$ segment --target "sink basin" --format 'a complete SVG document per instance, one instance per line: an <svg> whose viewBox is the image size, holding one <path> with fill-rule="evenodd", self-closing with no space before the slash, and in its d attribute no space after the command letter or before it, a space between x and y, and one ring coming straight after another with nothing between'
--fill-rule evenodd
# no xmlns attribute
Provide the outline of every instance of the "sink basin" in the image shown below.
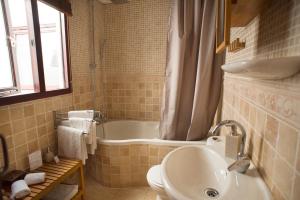
<svg viewBox="0 0 300 200"><path fill-rule="evenodd" d="M213 200L211 199L224 200L249 200L257 199L262 200L268 200L272 198L268 189L260 177L252 164L246 174L242 174L235 172L228 172L227 167L235 160L226 158L224 157L222 148L211 147L204 145L200 145L196 146L187 146L176 149L168 154L164 159L162 163L162 170L161 172L163 184L166 192L171 199L184 200Z"/></svg>

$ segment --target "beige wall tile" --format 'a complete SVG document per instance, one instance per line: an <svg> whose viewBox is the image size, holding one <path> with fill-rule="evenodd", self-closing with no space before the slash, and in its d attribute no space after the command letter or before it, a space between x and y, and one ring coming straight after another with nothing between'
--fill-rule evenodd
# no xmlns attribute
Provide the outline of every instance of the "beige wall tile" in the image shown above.
<svg viewBox="0 0 300 200"><path fill-rule="evenodd" d="M300 172L300 139L298 135L298 149L297 147L298 151L296 155L296 169L299 174Z"/></svg>
<svg viewBox="0 0 300 200"><path fill-rule="evenodd" d="M259 109L257 109L256 112L256 124L255 128L258 134L259 133L261 135L263 135L265 130L265 129L266 113Z"/></svg>
<svg viewBox="0 0 300 200"><path fill-rule="evenodd" d="M268 142L274 147L276 147L276 146L278 139L278 127L279 123L278 123L277 119L274 118L268 115L266 121L265 137Z"/></svg>
<svg viewBox="0 0 300 200"><path fill-rule="evenodd" d="M37 129L35 128L31 128L33 129L29 129L26 131L26 135L27 141L31 141L36 139L38 135L37 134Z"/></svg>
<svg viewBox="0 0 300 200"><path fill-rule="evenodd" d="M292 200L299 200L300 198L300 188L299 190L300 186L300 176L299 174L295 174L295 178L294 187L293 196Z"/></svg>
<svg viewBox="0 0 300 200"><path fill-rule="evenodd" d="M266 182L266 184L270 187L268 188L272 188L272 178L274 174L273 165L274 167L274 160L275 152L271 146L265 141L264 140L263 145L262 160L261 165L259 169L260 172L262 176Z"/></svg>
<svg viewBox="0 0 300 200"><path fill-rule="evenodd" d="M289 199L291 196L293 180L293 169L287 165L285 161L276 156L275 160L274 161L274 172L273 170L274 180L275 184L278 185L278 186L284 195L285 196Z"/></svg>
<svg viewBox="0 0 300 200"><path fill-rule="evenodd" d="M26 135L25 132L21 132L20 134L14 134L13 137L13 142L16 147L27 143L26 139Z"/></svg>
<svg viewBox="0 0 300 200"><path fill-rule="evenodd" d="M28 105L24 106L24 116L26 117L33 116L35 114L34 109L34 105Z"/></svg>
<svg viewBox="0 0 300 200"><path fill-rule="evenodd" d="M21 132L25 130L25 120L21 119L20 120L12 121L12 126L14 135L15 134Z"/></svg>
<svg viewBox="0 0 300 200"><path fill-rule="evenodd" d="M46 102L42 101L40 102L39 102L35 104L34 105L35 113L38 114L45 113L46 111L46 107L44 106L50 106L44 103Z"/></svg>
<svg viewBox="0 0 300 200"><path fill-rule="evenodd" d="M5 134L3 135L8 136L12 134L12 130L11 125L10 123L8 123L0 125L0 133Z"/></svg>
<svg viewBox="0 0 300 200"><path fill-rule="evenodd" d="M286 200L286 198L280 193L279 189L275 186L273 186L272 191L272 193L274 200Z"/></svg>
<svg viewBox="0 0 300 200"><path fill-rule="evenodd" d="M295 129L292 128L283 123L280 123L279 130L279 134L277 150L282 157L289 162L291 166L294 166L296 155L298 138L298 134Z"/></svg>
<svg viewBox="0 0 300 200"><path fill-rule="evenodd" d="M29 153L33 153L33 152L38 150L39 148L38 141L36 140L34 140L28 143L28 149Z"/></svg>
<svg viewBox="0 0 300 200"><path fill-rule="evenodd" d="M27 157L28 153L27 145L23 145L19 147L18 147L15 149L16 153L16 158L19 159Z"/></svg>
<svg viewBox="0 0 300 200"><path fill-rule="evenodd" d="M253 153L259 161L262 159L263 147L263 139L260 135L256 133L257 134L253 134Z"/></svg>
<svg viewBox="0 0 300 200"><path fill-rule="evenodd" d="M36 125L36 121L35 117L27 117L25 120L25 125L26 129L28 129L36 127L37 123Z"/></svg>
<svg viewBox="0 0 300 200"><path fill-rule="evenodd" d="M23 106L18 105L18 106L11 107L9 110L10 114L12 120L22 119L24 116L24 111L22 107Z"/></svg>
<svg viewBox="0 0 300 200"><path fill-rule="evenodd" d="M10 118L9 113L7 108L0 108L0 124L9 122L10 120Z"/></svg>

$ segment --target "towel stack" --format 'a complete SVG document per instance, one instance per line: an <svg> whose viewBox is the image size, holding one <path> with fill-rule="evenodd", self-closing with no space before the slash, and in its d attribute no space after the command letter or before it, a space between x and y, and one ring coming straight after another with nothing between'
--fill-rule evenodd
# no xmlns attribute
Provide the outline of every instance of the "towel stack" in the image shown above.
<svg viewBox="0 0 300 200"><path fill-rule="evenodd" d="M82 161L85 165L85 161L88 157L88 153L93 155L97 147L96 128L96 123L93 119L94 115L94 110L83 110L79 111L68 111L68 120L63 121L57 130L58 134L58 152L59 156L70 158L83 160Z"/></svg>

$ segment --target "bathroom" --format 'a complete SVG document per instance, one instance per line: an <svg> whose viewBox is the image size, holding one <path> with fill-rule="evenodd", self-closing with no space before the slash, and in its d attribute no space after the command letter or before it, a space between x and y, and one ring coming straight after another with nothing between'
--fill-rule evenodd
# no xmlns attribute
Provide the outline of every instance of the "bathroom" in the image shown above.
<svg viewBox="0 0 300 200"><path fill-rule="evenodd" d="M58 137L60 123L72 112L92 110L97 117L97 147L94 154L88 156L83 167L82 195L76 199L96 200L107 199L117 200L192 199L272 199L300 200L300 23L300 2L296 0L254 0L251 5L245 0L65 0L14 0L0 0L0 46L3 57L0 62L0 87L0 132L6 144L9 164L6 170L1 170L1 181L4 175L15 170L28 172L32 165L29 156L40 150L44 160L49 148L57 156L61 142ZM241 133L243 128L245 132L244 153L251 162L250 168L244 173L227 170L228 165L240 161L236 159L227 160L224 168L224 159L212 152L207 137L215 134L227 150L226 138L233 132ZM206 180L199 175L206 170L221 168L228 177L240 179L241 191L234 190L232 185L221 182L195 192ZM167 176L174 172L167 168L173 157L178 156L178 163L173 165L176 177L167 181ZM4 149L0 152L1 166L5 165ZM252 184L250 192L244 191L243 186ZM36 192L39 186L30 186L31 192ZM191 155L179 157L180 152ZM214 174L205 177L211 181ZM218 12L221 4L224 12ZM183 176L192 177L190 182ZM217 125L222 125L220 133ZM213 141L212 146L219 144ZM5 188L3 199L7 193Z"/></svg>

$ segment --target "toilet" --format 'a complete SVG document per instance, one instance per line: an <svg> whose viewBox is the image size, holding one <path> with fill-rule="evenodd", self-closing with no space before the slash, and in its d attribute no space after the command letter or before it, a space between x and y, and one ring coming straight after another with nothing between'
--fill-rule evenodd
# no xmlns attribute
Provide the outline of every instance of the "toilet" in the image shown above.
<svg viewBox="0 0 300 200"><path fill-rule="evenodd" d="M150 187L155 191L157 195L156 200L169 200L169 199L164 189L164 188L161 177L161 167L160 165L156 165L152 167L151 167L148 172L147 175L147 180Z"/></svg>

